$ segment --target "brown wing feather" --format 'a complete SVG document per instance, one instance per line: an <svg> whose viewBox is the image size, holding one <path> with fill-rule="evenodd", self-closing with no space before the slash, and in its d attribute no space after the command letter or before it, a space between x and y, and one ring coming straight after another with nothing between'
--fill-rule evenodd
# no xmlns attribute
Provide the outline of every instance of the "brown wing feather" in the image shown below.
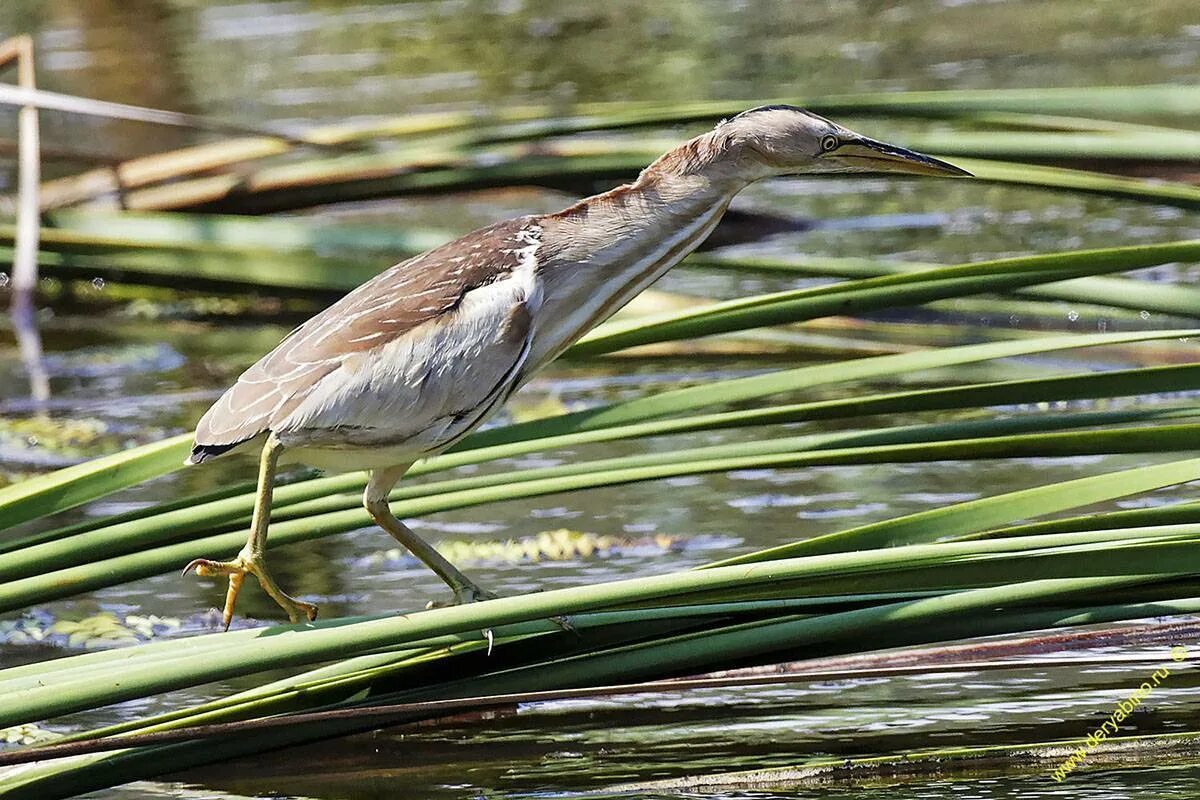
<svg viewBox="0 0 1200 800"><path fill-rule="evenodd" d="M522 235L534 221L527 217L496 223L391 267L292 331L277 347L244 372L198 422L190 463L197 463L216 456L271 429L273 424L285 418L314 388L319 380L337 368L346 356L378 347L455 308L467 292L507 276L520 262L518 250L529 243Z"/></svg>

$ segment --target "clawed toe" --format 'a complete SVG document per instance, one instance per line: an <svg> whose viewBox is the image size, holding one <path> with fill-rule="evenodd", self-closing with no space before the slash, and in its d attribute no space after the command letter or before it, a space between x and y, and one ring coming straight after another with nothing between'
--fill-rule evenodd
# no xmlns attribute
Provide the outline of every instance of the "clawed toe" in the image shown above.
<svg viewBox="0 0 1200 800"><path fill-rule="evenodd" d="M210 577L220 575L229 575L235 572L242 572L246 571L233 562L221 562L199 558L188 563L181 572L181 578L193 571L200 577Z"/></svg>
<svg viewBox="0 0 1200 800"><path fill-rule="evenodd" d="M453 598L447 601L443 600L431 600L426 603L425 609L445 608L460 605L497 599L499 595L472 584L464 586L455 588L453 592Z"/></svg>
<svg viewBox="0 0 1200 800"><path fill-rule="evenodd" d="M483 601L498 599L499 595L472 584L468 584L454 589L452 601L428 601L425 606L427 610L439 608L443 608ZM578 635L578 632L567 616L557 615L548 619L563 631ZM489 656L494 648L494 635L490 628L481 632L488 643L487 651Z"/></svg>
<svg viewBox="0 0 1200 800"><path fill-rule="evenodd" d="M281 590L270 575L261 556L247 555L244 550L235 560L223 562L206 559L195 559L183 569L182 576L194 571L200 577L228 576L229 584L222 615L224 629L229 630L236 601L247 574L254 575L263 589L288 615L291 622L298 623L306 619L310 621L316 620L318 606L295 599Z"/></svg>
<svg viewBox="0 0 1200 800"><path fill-rule="evenodd" d="M454 593L454 604L457 605L469 603L480 602L497 599L500 596L495 593L482 589L477 586L472 585L459 590Z"/></svg>

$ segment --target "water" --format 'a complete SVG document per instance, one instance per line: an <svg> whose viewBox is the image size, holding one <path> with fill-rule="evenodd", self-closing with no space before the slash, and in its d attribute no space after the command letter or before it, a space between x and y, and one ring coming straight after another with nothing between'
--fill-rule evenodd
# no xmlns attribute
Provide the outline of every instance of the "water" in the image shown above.
<svg viewBox="0 0 1200 800"><path fill-rule="evenodd" d="M615 0L588 4L501 2L323 3L7 1L0 8L0 35L34 30L43 88L283 127L435 109L614 100L681 101L907 89L1193 83L1200 77L1200 19L1192 2L975 2L827 3ZM391 797L400 785L426 797L586 795L624 783L793 765L824 756L866 756L919 746L1035 741L1079 735L1143 673L1128 666L1117 670L1027 670L952 679L915 678L544 705L490 722L354 737L186 777L183 784L134 784L99 796L129 798L197 791L205 796ZM1144 463L1144 457L1117 456L734 473L549 497L434 515L412 523L430 537L506 539L560 527L618 536L683 536L733 554L988 494ZM19 425L28 415L28 390L8 331L0 331L0 483L190 428L212 399L295 322L296 315L147 317L104 282L81 286L78 303L57 303L41 320L56 417L73 425L66 443ZM735 252L887 257L948 263L1036 251L1200 237L1198 217L1172 208L966 182L794 180L765 183L742 194L734 208L790 217L797 228ZM831 778L828 785L783 782L756 791L705 789L711 797L870 797L883 786L898 796L927 798L1190 797L1196 767L1157 757L1080 772L1061 785L1048 781L1046 764L872 779ZM274 563L281 583L319 601L328 616L412 609L443 593L435 578L417 566L354 567L392 546L384 533L365 530L279 551ZM556 365L515 398L516 414L554 404L571 409L772 366L764 358L646 359ZM1047 318L970 312L889 314L853 336L853 347L974 341L1020 329L1113 330L1171 325L1169 318L1101 315L1092 308L1058 304ZM610 558L524 565L484 564L470 570L482 583L505 594L680 569L714 559L710 546L662 552L635 550ZM464 230L510 214L561 208L567 195L533 190L371 204L337 212L348 219ZM211 583L167 574L47 606L55 616L74 617L104 609L184 616L220 603L223 590ZM124 157L198 141L193 133L43 114L46 145ZM254 474L249 458L171 475L63 516L72 521L205 490ZM1178 344L1106 354L1087 352L961 370L959 381L1109 368L1191 356ZM781 278L677 271L661 283L667 290L725 298L797 285ZM1183 678L1160 693L1138 730L1195 728L1196 688ZM530 456L479 468L497 470L641 452L644 443L612 443ZM239 612L271 620L278 610L255 591L242 598ZM862 131L887 139L913 125L855 119ZM910 375L871 385L875 389L936 384L949 376ZM715 432L673 438L682 447L737 440L739 433ZM1192 486L1124 501L1130 505L1192 497ZM6 663L47 655L14 645L0 650ZM153 702L106 711L107 720L148 713ZM829 356L814 338L812 352L790 355L787 363ZM174 695L172 702L200 700L225 686ZM815 331L846 347L846 332L825 327ZM70 173L79 165L57 162L47 172Z"/></svg>

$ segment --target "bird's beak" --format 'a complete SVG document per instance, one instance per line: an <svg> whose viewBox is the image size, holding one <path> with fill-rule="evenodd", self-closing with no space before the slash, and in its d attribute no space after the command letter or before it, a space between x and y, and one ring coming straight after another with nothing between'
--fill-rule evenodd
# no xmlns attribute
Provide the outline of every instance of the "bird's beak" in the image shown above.
<svg viewBox="0 0 1200 800"><path fill-rule="evenodd" d="M873 171L929 175L973 177L971 173L951 164L932 157L864 137L860 137L844 144L829 154L834 158L842 161L854 167Z"/></svg>

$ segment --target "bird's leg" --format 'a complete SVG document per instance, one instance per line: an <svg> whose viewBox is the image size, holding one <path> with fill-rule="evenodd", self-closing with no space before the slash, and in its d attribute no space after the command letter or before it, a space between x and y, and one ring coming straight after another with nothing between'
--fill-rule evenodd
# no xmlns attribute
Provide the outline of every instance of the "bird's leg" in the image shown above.
<svg viewBox="0 0 1200 800"><path fill-rule="evenodd" d="M259 479L251 527L246 544L232 561L222 562L196 558L183 569L184 574L193 569L202 577L228 575L229 583L223 613L223 621L226 631L230 625L235 603L246 575L253 574L265 592L286 612L293 623L317 618L317 606L292 598L281 589L267 570L265 558L265 550L273 493L274 480L279 457L283 447L271 433L261 454Z"/></svg>
<svg viewBox="0 0 1200 800"><path fill-rule="evenodd" d="M404 466L373 470L364 492L363 503L374 521L434 572L448 585L453 593L455 604L493 599L496 595L479 587L439 553L435 548L418 536L392 514L388 501L388 494L410 466Z"/></svg>
<svg viewBox="0 0 1200 800"><path fill-rule="evenodd" d="M410 465L372 471L363 497L364 505L376 523L390 534L402 545L438 575L453 591L453 605L475 602L497 598L496 594L481 588L468 578L429 544L418 536L392 514L387 497ZM567 617L556 616L549 618L564 631L576 633ZM488 652L490 656L493 644L493 632L489 629L483 632L484 638L488 640Z"/></svg>

